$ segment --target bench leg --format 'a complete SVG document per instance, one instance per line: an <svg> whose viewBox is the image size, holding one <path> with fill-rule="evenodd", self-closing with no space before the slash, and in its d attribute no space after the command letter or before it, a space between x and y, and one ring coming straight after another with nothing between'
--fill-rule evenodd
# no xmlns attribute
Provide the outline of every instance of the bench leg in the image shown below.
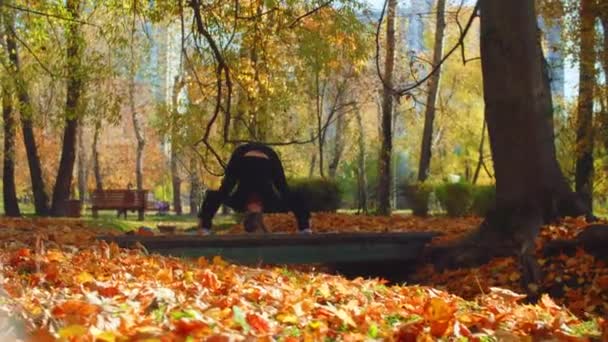
<svg viewBox="0 0 608 342"><path fill-rule="evenodd" d="M92 214L93 218L98 218L98 210L96 209L92 209Z"/></svg>
<svg viewBox="0 0 608 342"><path fill-rule="evenodd" d="M139 221L143 221L144 219L144 211L145 210L142 209L138 210L138 219Z"/></svg>

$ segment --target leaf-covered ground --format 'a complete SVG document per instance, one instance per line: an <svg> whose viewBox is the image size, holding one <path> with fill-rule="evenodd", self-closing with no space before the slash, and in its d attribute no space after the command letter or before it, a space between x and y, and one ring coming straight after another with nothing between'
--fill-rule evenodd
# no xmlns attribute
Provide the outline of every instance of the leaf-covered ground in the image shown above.
<svg viewBox="0 0 608 342"><path fill-rule="evenodd" d="M127 250L94 241L94 236L102 231L88 228L73 220L15 220L1 219L0 223L2 300L0 304L2 335L0 340L12 340L28 334L39 342L60 339L74 341L117 341L126 340L179 341L278 340L282 341L365 340L430 341L441 339L462 341L525 340L524 336L550 340L601 340L608 336L606 322L598 318L579 319L546 296L535 306L520 304L522 297L510 291L493 288L470 301L431 287L417 286L387 286L382 280L348 279L319 273L306 273L283 268L261 269L236 266L219 259L189 261L146 254L140 250ZM347 218L331 215L316 215L315 226L320 231L335 218L342 227L362 218ZM422 222L415 224L411 219L393 218L389 221L404 230L421 230ZM452 222L456 234L461 234L476 219L457 221L443 219L444 224ZM382 229L376 218L374 226L362 221L356 230ZM441 227L440 219L427 219L428 226ZM444 274L447 283L450 275Z"/></svg>
<svg viewBox="0 0 608 342"><path fill-rule="evenodd" d="M547 241L555 239L571 239L588 226L584 219L565 219L558 224L544 227L537 243L538 258L544 273L543 292L549 293L558 304L567 306L570 311L581 317L592 314L608 318L608 268L606 264L581 250L574 256L561 255L545 259L540 252ZM421 218L395 215L391 217L362 216L326 213L313 215L314 230L322 232L341 231L347 232L364 231L432 231L444 233L433 242L440 243L459 238L479 225L483 219L477 217L457 218L437 217ZM477 268L438 272L430 265L421 265L412 280L418 283L445 290L467 299L471 299L488 292L490 287L504 287L523 294L517 262L514 258L496 258L489 263ZM295 221L292 216L280 214L266 216L265 223L271 231L296 231ZM238 225L232 228L232 232L242 231L242 227Z"/></svg>

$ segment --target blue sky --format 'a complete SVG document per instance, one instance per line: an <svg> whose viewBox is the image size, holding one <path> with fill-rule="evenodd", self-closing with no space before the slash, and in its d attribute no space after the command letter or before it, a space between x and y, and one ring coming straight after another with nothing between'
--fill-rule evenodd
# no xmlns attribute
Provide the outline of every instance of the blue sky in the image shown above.
<svg viewBox="0 0 608 342"><path fill-rule="evenodd" d="M565 62L565 73L564 80L565 96L570 100L576 97L578 89L578 68L572 66L571 58L567 56ZM372 8L376 9L380 9L384 3L384 0L365 0L370 4ZM422 0L400 0L399 3L404 4L411 1L424 1ZM465 0L464 2L473 6L474 0ZM448 4L450 1L448 0Z"/></svg>

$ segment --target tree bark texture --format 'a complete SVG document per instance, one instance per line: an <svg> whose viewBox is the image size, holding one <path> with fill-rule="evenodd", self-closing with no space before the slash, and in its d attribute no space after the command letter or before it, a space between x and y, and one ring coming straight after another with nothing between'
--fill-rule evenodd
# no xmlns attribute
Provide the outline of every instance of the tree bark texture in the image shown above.
<svg viewBox="0 0 608 342"><path fill-rule="evenodd" d="M92 147L92 153L91 157L93 165L93 170L95 179L96 189L101 191L103 188L103 180L100 163L99 157L98 144L99 136L101 128L101 122L97 122L95 126Z"/></svg>
<svg viewBox="0 0 608 342"><path fill-rule="evenodd" d="M78 165L77 169L78 179L78 188L79 200L84 201L86 197L87 190L88 176L88 163L86 151L84 141L84 127L81 120L79 125L77 138L78 144L77 150L78 152Z"/></svg>
<svg viewBox="0 0 608 342"><path fill-rule="evenodd" d="M328 166L328 176L333 180L336 176L337 172L344 148L344 132L346 127L345 113L340 113L336 119L336 129L333 141L333 145L332 158Z"/></svg>
<svg viewBox="0 0 608 342"><path fill-rule="evenodd" d="M135 22L135 17L133 17L131 31L130 54L129 76L128 97L129 108L131 113L133 127L137 142L136 151L136 163L135 167L136 179L136 187L138 191L143 191L143 156L145 145L145 138L143 125L136 110L135 98L136 82L136 67L135 38L136 29ZM138 219L143 222L144 216L144 211L140 210L138 213Z"/></svg>
<svg viewBox="0 0 608 342"><path fill-rule="evenodd" d="M549 80L545 66L536 25L536 15L533 0L520 0L502 1L480 0L481 18L481 52L485 108L485 116L495 171L496 185L496 209L488 213L479 230L459 242L445 248L435 248L431 253L439 267L459 267L483 264L495 256L516 255L519 259L524 283L532 299L538 296L537 290L540 279L540 269L534 255L535 247L534 242L542 224L562 216L576 216L589 213L588 209L570 189L559 167L555 153L552 106Z"/></svg>
<svg viewBox="0 0 608 342"><path fill-rule="evenodd" d="M3 170L3 192L4 212L6 216L13 217L17 217L21 216L16 193L15 178L15 121L13 107L13 99L11 93L12 87L8 86L8 82L4 82L2 93L2 105L4 128L4 147Z"/></svg>
<svg viewBox="0 0 608 342"><path fill-rule="evenodd" d="M431 77L428 84L428 92L425 110L425 120L424 124L419 167L418 172L418 181L423 182L428 178L432 153L431 149L432 145L433 131L433 125L436 111L435 104L439 88L441 68L440 63L443 56L443 42L445 25L445 6L446 0L437 0L437 8L435 38L433 56L433 68L438 69Z"/></svg>
<svg viewBox="0 0 608 342"><path fill-rule="evenodd" d="M49 203L44 181L40 160L34 134L32 117L33 111L32 105L26 85L22 75L18 50L15 37L15 28L14 17L9 15L6 10L3 16L5 30L6 48L8 52L9 62L9 67L12 69L15 86L19 103L21 125L24 143L26 151L31 180L32 192L34 197L35 213L39 216L47 216L49 213Z"/></svg>
<svg viewBox="0 0 608 342"><path fill-rule="evenodd" d="M358 168L357 172L358 190L358 208L364 213L368 213L368 195L367 188L368 186L366 170L366 152L364 130L361 114L359 110L355 108L355 112L359 134L358 132Z"/></svg>
<svg viewBox="0 0 608 342"><path fill-rule="evenodd" d="M580 28L579 79L578 110L576 121L577 132L576 137L576 157L575 180L575 189L580 195L586 205L592 209L593 181L593 155L594 143L593 120L594 91L596 78L595 75L595 21L596 15L595 11L594 0L581 0L580 15L581 21Z"/></svg>
<svg viewBox="0 0 608 342"><path fill-rule="evenodd" d="M386 25L386 49L383 80L384 79L382 98L381 135L381 147L379 157L379 176L377 193L378 201L377 213L380 215L390 215L391 211L390 201L391 187L391 168L392 146L392 135L393 95L392 91L393 85L393 76L395 49L395 17L397 5L397 0L388 0L387 18Z"/></svg>
<svg viewBox="0 0 608 342"><path fill-rule="evenodd" d="M181 190L181 183L182 181L180 177L178 163L178 137L179 113L178 109L179 103L179 94L185 85L185 83L179 75L176 76L174 81L171 102L171 155L170 166L172 179L173 199L173 207L176 214L178 215L182 215Z"/></svg>
<svg viewBox="0 0 608 342"><path fill-rule="evenodd" d="M474 173L472 181L472 184L476 184L479 176L480 171L484 162L484 149L486 130L486 121L484 120L482 125L482 129L480 142L478 150L478 160Z"/></svg>
<svg viewBox="0 0 608 342"><path fill-rule="evenodd" d="M500 209L528 208L541 216L545 222L556 217L571 214L581 214L587 212L579 205L571 205L572 194L556 160L553 126L553 109L548 78L537 32L534 4L532 0L495 1L481 0L481 51L484 85L485 114L494 164L497 190L497 204Z"/></svg>
<svg viewBox="0 0 608 342"><path fill-rule="evenodd" d="M68 45L66 58L68 74L66 94L65 123L63 138L62 151L56 180L53 192L53 198L51 212L52 216L65 216L67 212L67 201L70 197L70 191L72 183L73 172L76 156L76 137L78 128L79 104L82 90L83 78L81 67L81 61L83 48L82 45L84 43L81 36L79 24L70 21L66 39ZM80 5L80 0L68 0L66 3L67 10L73 19L79 19Z"/></svg>
<svg viewBox="0 0 608 342"><path fill-rule="evenodd" d="M190 168L190 216L196 216L201 204L201 200L202 186L201 181L199 175L199 168L196 160L193 158L191 159Z"/></svg>
<svg viewBox="0 0 608 342"><path fill-rule="evenodd" d="M600 118L602 135L602 141L605 148L608 148L608 74L608 4L604 4L599 6L600 20L602 26L603 36L601 55L600 61L601 63L605 81L604 88L604 98L602 102Z"/></svg>

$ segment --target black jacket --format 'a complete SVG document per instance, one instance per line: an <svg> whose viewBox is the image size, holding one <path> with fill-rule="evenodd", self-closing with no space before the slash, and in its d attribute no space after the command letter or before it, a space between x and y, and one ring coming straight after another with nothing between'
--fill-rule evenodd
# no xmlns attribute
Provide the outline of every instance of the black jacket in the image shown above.
<svg viewBox="0 0 608 342"><path fill-rule="evenodd" d="M308 228L310 214L306 200L291 192L287 184L283 168L280 159L274 150L265 145L257 143L249 143L240 146L233 152L226 168L224 177L220 187L217 191L209 191L201 208L200 216L206 228L210 228L212 219L220 205L224 204L240 212L246 211L247 202L255 195L263 202L264 212L276 212L291 211L295 214L300 229ZM244 155L252 151L258 151L266 155L269 159Z"/></svg>

